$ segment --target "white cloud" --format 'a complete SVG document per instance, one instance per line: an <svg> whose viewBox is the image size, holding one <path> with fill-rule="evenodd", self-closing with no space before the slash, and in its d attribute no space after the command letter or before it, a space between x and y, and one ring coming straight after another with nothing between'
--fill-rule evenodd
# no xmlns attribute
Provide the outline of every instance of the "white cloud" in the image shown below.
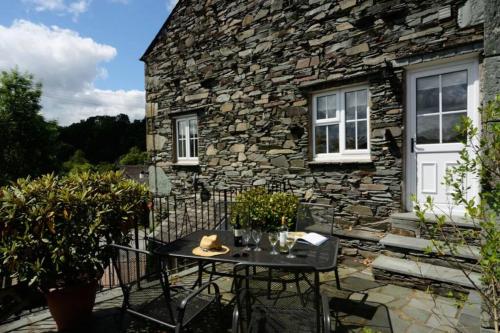
<svg viewBox="0 0 500 333"><path fill-rule="evenodd" d="M33 6L34 10L39 12L46 11L51 11L56 12L60 14L71 14L74 20L77 20L78 16L86 12L90 6L91 0L79 0L73 1L66 3L65 0L21 0L26 4Z"/></svg>
<svg viewBox="0 0 500 333"><path fill-rule="evenodd" d="M166 3L166 5L167 11L171 12L174 8L176 5L178 1L179 0L167 0Z"/></svg>
<svg viewBox="0 0 500 333"><path fill-rule="evenodd" d="M142 118L144 114L144 92L135 90L127 91L120 90L116 91L95 89L94 84L95 79L105 79L108 75L106 69L102 67L103 63L111 61L117 54L116 49L108 45L100 44L89 38L82 37L75 31L60 28L55 26L49 27L23 20L14 22L10 27L0 26L0 70L7 70L16 66L22 71L27 71L34 74L36 79L42 80L44 97L42 99L43 113L47 119L56 119L60 124L65 125L95 115L113 115L124 113L135 119Z"/></svg>

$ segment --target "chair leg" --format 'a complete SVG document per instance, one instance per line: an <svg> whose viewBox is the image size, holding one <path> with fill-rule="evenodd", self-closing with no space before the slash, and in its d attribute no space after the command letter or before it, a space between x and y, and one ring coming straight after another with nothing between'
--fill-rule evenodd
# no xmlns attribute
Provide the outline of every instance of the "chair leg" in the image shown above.
<svg viewBox="0 0 500 333"><path fill-rule="evenodd" d="M336 266L334 270L336 281L336 285L338 290L341 290L340 280L339 276L338 269Z"/></svg>

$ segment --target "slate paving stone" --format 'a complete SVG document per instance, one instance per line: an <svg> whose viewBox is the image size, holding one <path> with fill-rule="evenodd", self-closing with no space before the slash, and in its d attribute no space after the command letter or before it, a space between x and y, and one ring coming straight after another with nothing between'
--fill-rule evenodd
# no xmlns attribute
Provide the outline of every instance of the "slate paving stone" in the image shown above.
<svg viewBox="0 0 500 333"><path fill-rule="evenodd" d="M391 310L389 310L390 320L391 325L394 333L399 332L404 332L407 330L411 323L408 321L400 318L397 313Z"/></svg>
<svg viewBox="0 0 500 333"><path fill-rule="evenodd" d="M396 298L395 297L381 293L377 292L371 292L368 297L367 300L367 301L379 303L384 304L388 303L394 300Z"/></svg>
<svg viewBox="0 0 500 333"><path fill-rule="evenodd" d="M410 307L410 306L403 309L404 314L420 323L425 323L429 318L431 314L429 311L426 311L418 308Z"/></svg>
<svg viewBox="0 0 500 333"><path fill-rule="evenodd" d="M412 290L408 288L400 287L402 286L393 285L389 285L383 286L380 291L381 292L385 294L397 297L405 297L411 294L412 294Z"/></svg>
<svg viewBox="0 0 500 333"><path fill-rule="evenodd" d="M417 324L413 324L407 329L406 333L431 333L429 332L436 333L442 333L443 331L427 326Z"/></svg>

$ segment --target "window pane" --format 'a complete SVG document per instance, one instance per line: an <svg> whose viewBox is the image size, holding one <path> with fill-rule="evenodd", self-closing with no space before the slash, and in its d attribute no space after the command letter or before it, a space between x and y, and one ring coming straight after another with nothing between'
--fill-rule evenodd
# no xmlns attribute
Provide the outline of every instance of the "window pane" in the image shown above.
<svg viewBox="0 0 500 333"><path fill-rule="evenodd" d="M456 125L460 124L462 117L466 117L466 112L462 112L464 113L443 114L442 119L442 131L443 131L442 135L443 143L459 142L465 139L464 137L460 135L455 129Z"/></svg>
<svg viewBox="0 0 500 333"><path fill-rule="evenodd" d="M337 124L333 125L329 125L328 128L328 133L329 153L338 153L339 151L339 126L340 125Z"/></svg>
<svg viewBox="0 0 500 333"><path fill-rule="evenodd" d="M327 117L330 118L336 118L337 116L337 112L336 95L334 94L332 95L328 95L327 98Z"/></svg>
<svg viewBox="0 0 500 333"><path fill-rule="evenodd" d="M186 151L185 147L186 143L186 135L185 131L186 127L186 122L184 121L178 121L177 131L178 141L177 150L178 148L178 156L181 157L186 157Z"/></svg>
<svg viewBox="0 0 500 333"><path fill-rule="evenodd" d="M359 90L361 91L357 91L357 119L366 119L367 103L367 91L365 90Z"/></svg>
<svg viewBox="0 0 500 333"><path fill-rule="evenodd" d="M346 129L346 149L356 149L356 139L355 126L356 122L347 122L345 127Z"/></svg>
<svg viewBox="0 0 500 333"><path fill-rule="evenodd" d="M326 117L327 99L326 95L322 97L318 97L317 100L317 119L325 119Z"/></svg>
<svg viewBox="0 0 500 333"><path fill-rule="evenodd" d="M439 112L439 76L431 76L417 79L416 106L417 115L431 113L435 113Z"/></svg>
<svg viewBox="0 0 500 333"><path fill-rule="evenodd" d="M431 116L417 116L417 143L422 144L439 143L439 115L435 115Z"/></svg>
<svg viewBox="0 0 500 333"><path fill-rule="evenodd" d="M316 154L320 154L327 153L326 146L326 126L317 126L315 130L315 138Z"/></svg>
<svg viewBox="0 0 500 333"><path fill-rule="evenodd" d="M367 149L367 122L366 120L364 121L358 121L357 124L358 127L357 132L357 139L358 145L357 149Z"/></svg>
<svg viewBox="0 0 500 333"><path fill-rule="evenodd" d="M355 119L356 103L356 92L349 92L345 94L346 100L346 107L345 105L346 113L346 118L347 120L351 120Z"/></svg>
<svg viewBox="0 0 500 333"><path fill-rule="evenodd" d="M467 110L467 71L461 71L459 72L450 73L442 75L442 104L443 112L450 111Z"/></svg>

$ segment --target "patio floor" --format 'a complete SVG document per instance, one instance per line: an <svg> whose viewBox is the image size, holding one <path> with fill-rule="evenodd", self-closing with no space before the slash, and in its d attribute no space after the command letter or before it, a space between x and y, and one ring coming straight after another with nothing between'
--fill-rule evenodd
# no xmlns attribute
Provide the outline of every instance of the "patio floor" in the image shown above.
<svg viewBox="0 0 500 333"><path fill-rule="evenodd" d="M339 267L342 290L336 290L334 275L328 273L322 274L322 291L331 297L332 332L391 332L398 333L451 332L462 331L474 333L479 332L480 312L480 300L478 294L470 293L467 300L459 304L456 299L433 295L422 291L374 281L370 267L355 259L346 258ZM118 288L98 295L92 321L83 327L80 332L117 332L126 328L126 332L162 332L158 327L145 326L143 322L126 317L123 321L120 320L121 292ZM41 311L0 327L0 332L51 332L57 329L48 311ZM223 293L223 298L226 303L234 296L230 293L231 280L227 278L218 278L217 282ZM189 283L195 280L196 273L191 269L173 278L174 283ZM223 325L230 330L232 307L226 307ZM214 332L201 324L201 327L192 327L194 332Z"/></svg>

